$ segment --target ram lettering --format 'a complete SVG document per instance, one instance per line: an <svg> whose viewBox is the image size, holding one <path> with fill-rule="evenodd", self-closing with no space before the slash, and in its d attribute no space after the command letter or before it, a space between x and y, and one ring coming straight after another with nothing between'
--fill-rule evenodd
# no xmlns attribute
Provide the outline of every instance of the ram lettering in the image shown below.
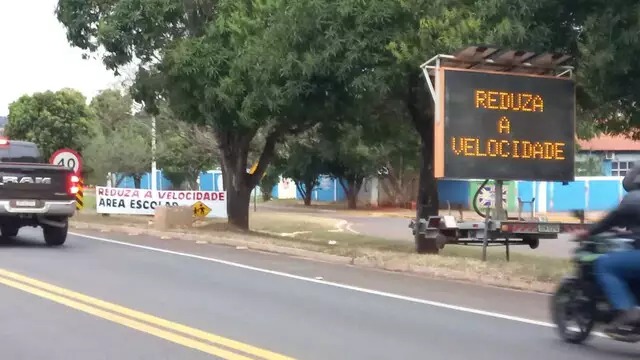
<svg viewBox="0 0 640 360"><path fill-rule="evenodd" d="M7 183L24 183L47 184L51 184L51 178L49 177L33 177L25 176L21 177L15 176L2 176L2 181L0 185L3 185Z"/></svg>

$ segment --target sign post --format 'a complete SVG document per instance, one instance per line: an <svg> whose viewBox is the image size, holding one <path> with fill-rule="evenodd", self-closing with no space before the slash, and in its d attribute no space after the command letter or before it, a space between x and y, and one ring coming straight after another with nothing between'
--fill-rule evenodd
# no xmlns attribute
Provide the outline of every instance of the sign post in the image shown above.
<svg viewBox="0 0 640 360"><path fill-rule="evenodd" d="M68 148L64 148L58 150L53 153L49 160L50 163L55 165L64 166L71 169L78 176L79 180L78 186L79 188L76 194L76 209L80 210L84 207L83 200L83 192L84 184L81 176L82 166L82 158L78 152L74 150Z"/></svg>
<svg viewBox="0 0 640 360"><path fill-rule="evenodd" d="M257 210L257 192L256 190L257 186L253 188L253 198L254 212L258 211ZM258 165L258 161L256 161L249 171L250 172L248 173L253 175L257 169Z"/></svg>

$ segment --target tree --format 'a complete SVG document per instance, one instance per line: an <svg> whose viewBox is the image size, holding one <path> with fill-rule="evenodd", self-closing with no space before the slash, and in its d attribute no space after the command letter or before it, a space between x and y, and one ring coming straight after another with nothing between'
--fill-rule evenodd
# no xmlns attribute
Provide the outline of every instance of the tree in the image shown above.
<svg viewBox="0 0 640 360"><path fill-rule="evenodd" d="M286 135L302 132L315 123L341 120L339 113L359 93L376 91L377 75L363 70L375 59L369 56L375 47L383 47L388 41L384 34L393 21L383 7L384 1L366 3L347 3L314 1L247 3L228 0L217 1L209 0L195 2L142 0L134 2L122 0L106 2L97 1L58 0L57 16L67 29L67 35L72 45L93 53L102 47L105 51L104 62L108 69L116 70L136 60L141 64L135 86L138 101L144 101L148 111L154 111L154 99L166 98L174 112L181 118L193 123L210 125L214 130L220 151L224 182L228 195L228 213L230 223L244 229L248 229L248 209L250 190L258 183L272 159L275 147ZM246 172L249 147L256 134L261 131L267 133L256 171L251 176ZM363 45L360 41L364 34L370 34L371 41ZM370 15L363 21L354 22L355 16ZM374 4L377 12L369 11Z"/></svg>
<svg viewBox="0 0 640 360"><path fill-rule="evenodd" d="M578 80L581 86L581 107L586 114L587 121L595 122L598 130L611 134L623 134L640 140L640 107L638 107L640 96L637 90L640 86L640 64L636 61L640 46L640 38L636 35L640 29L640 20L637 15L640 10L640 5L637 1L622 0L606 1L598 0L586 1L581 2L585 8L584 21L580 21L579 62Z"/></svg>
<svg viewBox="0 0 640 360"><path fill-rule="evenodd" d="M576 161L576 176L601 176L605 175L603 171L602 164L602 158L596 155L589 154L582 157L582 159Z"/></svg>
<svg viewBox="0 0 640 360"><path fill-rule="evenodd" d="M410 122L407 109L401 101L386 98L380 105L372 111L371 120L367 125L373 129L369 129L368 143L377 146L377 160L380 165L378 173L380 187L389 198L392 206L406 206L416 195L415 189L420 163L420 137Z"/></svg>
<svg viewBox="0 0 640 360"><path fill-rule="evenodd" d="M339 182L346 195L349 209L357 208L358 195L366 178L377 175L381 167L381 146L372 139L368 127L363 125L342 125L324 132L325 139L338 139L334 141L325 140L323 152L326 156L325 165L328 173ZM331 134L335 131L341 135Z"/></svg>
<svg viewBox="0 0 640 360"><path fill-rule="evenodd" d="M263 201L267 201L271 200L273 188L279 183L280 179L280 174L277 173L273 167L270 167L270 170L267 171L261 180L259 185L261 190Z"/></svg>
<svg viewBox="0 0 640 360"><path fill-rule="evenodd" d="M85 145L83 139L91 137L92 125L94 118L92 113L86 104L86 98L78 91L71 89L63 89L55 92L49 91L37 93L30 95L23 95L9 106L8 122L5 129L5 134L12 138L34 142L38 145L44 158L48 159L55 151L61 148L69 148L82 152Z"/></svg>
<svg viewBox="0 0 640 360"><path fill-rule="evenodd" d="M119 125L118 128L107 135L101 132L96 135L89 144L84 152L84 156L87 163L93 170L94 181L101 183L106 179L108 173L118 173L121 175L115 180L118 183L123 180L125 176L133 176L135 188L140 188L142 176L150 170L151 158L151 144L150 135L147 126L135 121L129 121Z"/></svg>
<svg viewBox="0 0 640 360"><path fill-rule="evenodd" d="M132 111L133 107L133 100L129 94L123 94L119 89L106 89L99 92L91 101L90 106L96 116L96 118L101 125L105 133L109 133L130 121L133 117Z"/></svg>
<svg viewBox="0 0 640 360"><path fill-rule="evenodd" d="M319 185L318 180L320 176L326 171L324 157L320 148L320 140L317 133L313 131L309 131L301 136L294 139L289 139L283 146L282 154L275 159L274 164L274 171L281 173L283 177L291 179L295 182L297 190L301 195L305 206L311 205L313 189Z"/></svg>
<svg viewBox="0 0 640 360"><path fill-rule="evenodd" d="M164 176L171 181L175 188L180 189L184 182L191 189L198 189L197 180L202 171L212 167L218 162L215 149L215 143L211 138L206 135L209 131L205 128L196 126L179 121L175 121L173 130L161 134L158 149L158 167L162 169Z"/></svg>

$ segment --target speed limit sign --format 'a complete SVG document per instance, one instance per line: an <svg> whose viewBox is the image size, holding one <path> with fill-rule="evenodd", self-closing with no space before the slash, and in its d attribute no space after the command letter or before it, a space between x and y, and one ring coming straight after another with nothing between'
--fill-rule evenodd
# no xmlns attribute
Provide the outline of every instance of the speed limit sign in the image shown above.
<svg viewBox="0 0 640 360"><path fill-rule="evenodd" d="M49 161L51 164L64 166L72 169L76 174L80 174L82 167L82 160L80 154L74 150L66 148L60 149L53 153Z"/></svg>

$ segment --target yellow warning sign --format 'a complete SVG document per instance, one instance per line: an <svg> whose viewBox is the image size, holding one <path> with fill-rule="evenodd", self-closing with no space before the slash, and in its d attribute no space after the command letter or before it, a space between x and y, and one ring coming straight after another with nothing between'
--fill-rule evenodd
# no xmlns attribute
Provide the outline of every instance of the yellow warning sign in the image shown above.
<svg viewBox="0 0 640 360"><path fill-rule="evenodd" d="M195 202L192 207L194 216L199 217L205 217L211 212L211 208L207 206L207 205L200 201Z"/></svg>
<svg viewBox="0 0 640 360"><path fill-rule="evenodd" d="M255 162L249 171L249 174L253 175L257 169L258 165L258 162ZM262 177L263 178L265 177L267 172L265 171Z"/></svg>
<svg viewBox="0 0 640 360"><path fill-rule="evenodd" d="M252 174L256 171L258 164L258 162L254 163L254 164L249 171L250 174Z"/></svg>

